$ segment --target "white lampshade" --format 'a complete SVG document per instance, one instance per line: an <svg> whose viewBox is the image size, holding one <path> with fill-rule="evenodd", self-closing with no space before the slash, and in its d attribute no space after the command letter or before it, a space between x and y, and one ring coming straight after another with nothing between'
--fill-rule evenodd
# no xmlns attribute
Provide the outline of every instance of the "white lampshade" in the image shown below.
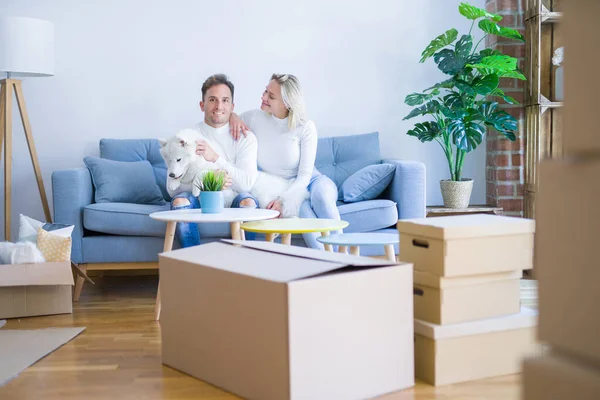
<svg viewBox="0 0 600 400"><path fill-rule="evenodd" d="M0 16L0 72L10 73L11 77L54 76L54 27L51 22L30 18Z"/></svg>

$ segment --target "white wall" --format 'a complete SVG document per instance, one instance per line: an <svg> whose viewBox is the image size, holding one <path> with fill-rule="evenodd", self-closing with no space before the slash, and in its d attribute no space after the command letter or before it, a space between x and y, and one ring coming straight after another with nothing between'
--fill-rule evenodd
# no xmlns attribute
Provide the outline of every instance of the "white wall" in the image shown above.
<svg viewBox="0 0 600 400"><path fill-rule="evenodd" d="M419 65L420 54L431 39L453 26L465 33L469 25L457 10L460 0L406 0L346 1L306 0L293 2L262 0L245 1L155 0L1 0L0 14L48 19L55 24L56 64L55 77L27 79L23 86L46 188L51 202L51 172L58 169L81 167L84 155L98 155L98 140L105 137L140 138L164 137L201 119L198 105L201 83L212 73L225 72L236 85L236 111L258 107L261 94L271 72L295 73L303 83L310 115L315 121L321 137L380 131L382 157L420 160L427 165L427 204L442 204L438 181L449 177L443 153L437 144L423 144L405 134L415 121L401 121L410 109L402 102L406 94L423 89L444 78L431 61ZM13 238L16 234L19 212L42 219L43 214L24 136L15 113L14 149ZM464 176L476 179L472 202L485 202L485 144L465 161ZM475 0L471 4L483 6L485 0Z"/></svg>

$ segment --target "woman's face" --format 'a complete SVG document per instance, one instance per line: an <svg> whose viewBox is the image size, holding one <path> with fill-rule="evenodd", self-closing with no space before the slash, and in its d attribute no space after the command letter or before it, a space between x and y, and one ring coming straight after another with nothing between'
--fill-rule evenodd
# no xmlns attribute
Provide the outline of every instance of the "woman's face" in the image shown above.
<svg viewBox="0 0 600 400"><path fill-rule="evenodd" d="M288 116L289 111L287 109L282 99L281 92L280 84L274 80L271 80L262 95L261 99L262 101L261 106L261 110L272 114L276 117L282 119Z"/></svg>

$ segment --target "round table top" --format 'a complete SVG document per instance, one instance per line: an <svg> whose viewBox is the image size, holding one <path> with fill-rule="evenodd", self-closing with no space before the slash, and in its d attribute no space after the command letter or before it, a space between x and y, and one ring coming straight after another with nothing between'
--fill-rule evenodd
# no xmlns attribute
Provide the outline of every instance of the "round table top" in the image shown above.
<svg viewBox="0 0 600 400"><path fill-rule="evenodd" d="M395 244L399 243L399 235L394 233L371 233L368 232L364 233L357 233L335 234L319 237L317 239L320 243L326 244L348 246L385 245L390 244Z"/></svg>
<svg viewBox="0 0 600 400"><path fill-rule="evenodd" d="M240 222L265 220L279 217L279 212L274 210L243 208L226 208L220 213L213 214L203 213L201 209L186 209L166 211L156 212L149 215L152 219L168 222L212 223L223 222Z"/></svg>
<svg viewBox="0 0 600 400"><path fill-rule="evenodd" d="M275 219L251 222L247 222L241 225L241 229L249 232L264 233L274 233L287 234L317 232L325 232L342 229L347 227L349 223L345 221L334 219L304 218L286 218L282 219Z"/></svg>

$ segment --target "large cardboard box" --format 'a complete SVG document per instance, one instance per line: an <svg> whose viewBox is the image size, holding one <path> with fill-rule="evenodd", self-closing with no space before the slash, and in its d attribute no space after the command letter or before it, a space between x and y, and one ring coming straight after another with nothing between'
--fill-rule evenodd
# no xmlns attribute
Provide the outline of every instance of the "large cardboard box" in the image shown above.
<svg viewBox="0 0 600 400"><path fill-rule="evenodd" d="M364 399L414 386L413 342L412 264L392 264L388 261L265 242L237 242L229 241L202 245L161 254L159 258L162 305L161 327L163 363L167 365L245 398L273 400L294 399Z"/></svg>
<svg viewBox="0 0 600 400"><path fill-rule="evenodd" d="M549 354L545 356L525 359L523 369L523 400L563 400L567 399L582 400L600 400L600 370L578 362L578 360L566 358L555 354Z"/></svg>
<svg viewBox="0 0 600 400"><path fill-rule="evenodd" d="M522 275L522 271L512 271L493 274L475 275L466 277L446 278L419 271L414 271L414 311L416 319L437 324L449 324L499 316L520 313L520 279Z"/></svg>
<svg viewBox="0 0 600 400"><path fill-rule="evenodd" d="M557 348L576 353L584 357L600 360L600 314L597 309L600 304L600 262L598 256L598 250L600 242L600 160L595 159L580 161L545 161L539 164L540 183L536 215L538 230L535 254L535 269L538 283L540 315L539 338Z"/></svg>
<svg viewBox="0 0 600 400"><path fill-rule="evenodd" d="M600 13L600 2L587 0L562 0L561 5L564 9L564 22L562 26L564 34L564 45L566 52L564 68L565 70L564 132L560 136L564 153L568 155L584 154L600 156L600 129L597 122L597 97L600 90L600 80L590 78L598 75L597 67L600 63L600 54L596 51L592 51L600 40L600 31L597 26L597 17Z"/></svg>
<svg viewBox="0 0 600 400"><path fill-rule="evenodd" d="M532 265L535 224L533 220L483 214L399 220L397 226L400 236L400 251L399 256L402 261L414 264L414 269L440 276L451 277L531 269Z"/></svg>
<svg viewBox="0 0 600 400"><path fill-rule="evenodd" d="M534 310L523 308L519 314L448 325L436 325L415 319L415 373L417 378L437 386L520 372L523 357L539 351L535 338L537 318Z"/></svg>
<svg viewBox="0 0 600 400"><path fill-rule="evenodd" d="M0 265L0 318L11 318L59 314L72 313L72 293L73 277L70 262L51 262L47 263Z"/></svg>

